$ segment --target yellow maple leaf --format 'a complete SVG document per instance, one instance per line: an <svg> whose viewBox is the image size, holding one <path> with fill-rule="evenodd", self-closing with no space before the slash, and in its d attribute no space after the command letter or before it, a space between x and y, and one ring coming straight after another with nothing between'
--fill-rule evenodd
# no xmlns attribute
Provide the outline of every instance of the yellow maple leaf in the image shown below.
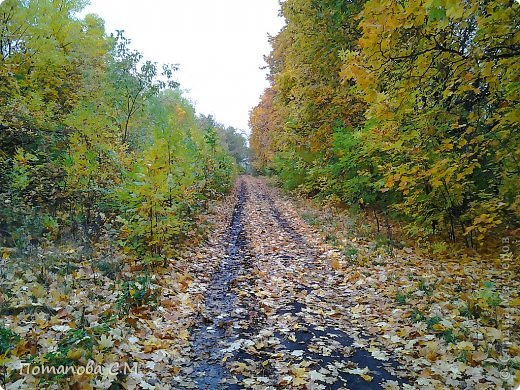
<svg viewBox="0 0 520 390"><path fill-rule="evenodd" d="M291 368L291 373L293 376L293 378L292 382L294 386L299 386L304 385L307 383L308 379L308 373L306 368L304 367L300 367L296 366Z"/></svg>
<svg viewBox="0 0 520 390"><path fill-rule="evenodd" d="M113 340L111 336L102 335L98 343L99 348L102 349L111 348L114 344Z"/></svg>
<svg viewBox="0 0 520 390"><path fill-rule="evenodd" d="M78 360L82 357L83 353L82 349L76 348L68 351L67 356L68 359L74 360Z"/></svg>
<svg viewBox="0 0 520 390"><path fill-rule="evenodd" d="M179 338L180 338L185 341L188 340L189 336L189 333L187 329L182 329L179 333Z"/></svg>
<svg viewBox="0 0 520 390"><path fill-rule="evenodd" d="M34 284L30 289L31 294L36 298L42 298L47 295L47 292L45 288L40 284Z"/></svg>
<svg viewBox="0 0 520 390"><path fill-rule="evenodd" d="M475 350L475 349L474 345L470 342L466 341L462 341L458 343L457 342L456 348L462 350Z"/></svg>
<svg viewBox="0 0 520 390"><path fill-rule="evenodd" d="M432 325L432 328L437 331L442 331L446 330L446 327L443 325L439 323Z"/></svg>

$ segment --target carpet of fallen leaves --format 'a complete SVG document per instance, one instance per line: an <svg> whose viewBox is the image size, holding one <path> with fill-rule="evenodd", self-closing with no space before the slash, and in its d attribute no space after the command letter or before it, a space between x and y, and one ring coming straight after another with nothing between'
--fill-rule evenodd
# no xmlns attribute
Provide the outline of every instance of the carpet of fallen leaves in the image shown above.
<svg viewBox="0 0 520 390"><path fill-rule="evenodd" d="M60 246L52 245L32 250L18 258L10 248L3 248L0 269L0 384L9 389L95 389L170 389L174 378L182 368L191 366L190 329L198 319L201 292L187 290L193 283L193 276L201 264L218 266L220 259L216 256L227 228L235 198L231 196L218 204L213 204L205 215L200 217L199 226L211 227L211 234L200 249L201 233L193 231L182 249L178 248L165 264L148 269L115 245L108 233L87 250L80 245ZM43 375L32 368L70 366L88 368L89 364L96 369L84 372L80 370L64 375L57 371ZM207 268L204 275L210 275L213 268ZM205 278L196 281L203 287Z"/></svg>
<svg viewBox="0 0 520 390"><path fill-rule="evenodd" d="M1 266L0 377L8 389L61 388L85 389L94 388L160 389L181 388L219 389L228 388L363 389L367 388L470 389L512 388L519 382L518 331L518 263L512 258L502 258L502 263L466 256L451 258L444 256L428 257L407 246L401 247L359 232L349 215L334 209L319 208L306 201L295 204L258 178L240 177L233 193L200 219L209 228L202 242L195 233L190 242L162 266L148 270L103 240L87 251L79 247L46 247L21 259L4 250ZM19 372L23 364L85 366L91 361L104 368L102 372L50 376ZM139 365L137 372L124 372L123 363ZM502 267L507 259L511 267Z"/></svg>
<svg viewBox="0 0 520 390"><path fill-rule="evenodd" d="M210 275L216 259L225 258L222 267L232 274L231 280L222 286L222 275L217 271L215 279L209 276L205 283L194 283L189 287L203 296L212 296L215 289L222 292L221 298L213 297L203 305L203 332L195 330L193 344L198 345L197 337L219 334L218 338L197 353L192 364L184 368L176 379L177 387L211 388L302 388L321 389L397 387L408 373L400 369L390 354L349 326L349 291L340 274L333 271L329 261L330 251L320 244L319 235L312 233L287 204L280 201L277 194L270 190L263 181L247 177L240 182L242 205L235 213L231 226L235 226L235 216L240 215L238 250L226 251L219 245L212 244L210 248L220 248L221 254L213 257L206 253L199 264L202 274ZM230 306L227 299L228 294L235 296L235 303Z"/></svg>
<svg viewBox="0 0 520 390"><path fill-rule="evenodd" d="M414 378L410 380L417 388L436 389L516 389L520 384L519 329L520 308L518 271L520 264L514 252L518 253L518 241L513 237L504 237L501 241L504 246L490 250L483 256L463 250L453 250L445 245L424 247L424 243L416 244L396 241L376 232L375 221L369 222L364 214L353 217L352 213L333 206L302 199L293 200L299 215L320 234L333 249L331 263L336 272L342 275L350 293L351 326L375 338L382 347L394 353L401 364Z"/></svg>

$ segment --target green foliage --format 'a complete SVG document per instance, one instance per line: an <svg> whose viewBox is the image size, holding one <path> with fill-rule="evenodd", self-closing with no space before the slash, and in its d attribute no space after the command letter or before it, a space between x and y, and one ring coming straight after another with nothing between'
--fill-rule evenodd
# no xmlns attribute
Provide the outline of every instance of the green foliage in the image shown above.
<svg viewBox="0 0 520 390"><path fill-rule="evenodd" d="M103 259L94 263L94 266L101 271L102 274L108 277L113 280L114 280L122 269L122 265L119 261L112 259Z"/></svg>
<svg viewBox="0 0 520 390"><path fill-rule="evenodd" d="M501 304L502 300L499 293L495 291L494 284L490 282L485 282L482 288L476 292L476 297L481 306L495 309L497 307Z"/></svg>
<svg viewBox="0 0 520 390"><path fill-rule="evenodd" d="M449 328L441 332L440 337L441 337L448 343L455 343L460 339L454 333L453 329Z"/></svg>
<svg viewBox="0 0 520 390"><path fill-rule="evenodd" d="M345 248L343 251L343 253L347 259L351 262L355 263L357 261L359 253L359 250L355 248Z"/></svg>
<svg viewBox="0 0 520 390"><path fill-rule="evenodd" d="M433 317L428 318L426 322L428 327L428 328L433 329L434 325L440 324L442 320L442 317L438 316L431 316Z"/></svg>
<svg viewBox="0 0 520 390"><path fill-rule="evenodd" d="M414 309L411 315L411 321L415 323L422 322L426 320L426 318L422 312L420 310Z"/></svg>
<svg viewBox="0 0 520 390"><path fill-rule="evenodd" d="M69 329L63 338L59 340L56 349L41 356L33 355L27 359L27 363L37 365L45 364L45 366L57 368L42 376L38 379L41 385L64 384L61 382L72 374L66 368L80 365L79 360L83 358L88 359L92 359L93 350L95 339L93 331L79 328L77 329Z"/></svg>
<svg viewBox="0 0 520 390"><path fill-rule="evenodd" d="M222 195L232 186L238 165L247 166L247 149L245 140L237 130L198 118L192 105L182 94L173 78L177 67L172 65L159 66L131 48L130 42L120 31L107 38L102 20L92 14L78 19L77 14L85 4L79 0L65 0L57 7L53 0L26 1L8 0L0 4L0 205L0 243L22 249L48 241L85 239L91 241L106 233L125 250L141 259L166 258L191 226L194 213L204 206L205 201ZM208 143L207 132L218 134L215 139Z"/></svg>
<svg viewBox="0 0 520 390"><path fill-rule="evenodd" d="M12 350L16 347L16 345L20 340L20 336L15 333L9 329L4 327L0 325L0 355L6 355Z"/></svg>
<svg viewBox="0 0 520 390"><path fill-rule="evenodd" d="M67 333L65 337L58 343L59 349L68 350L73 347L77 348L81 348L88 352L92 352L94 341L92 335L84 329L70 329Z"/></svg>
<svg viewBox="0 0 520 390"><path fill-rule="evenodd" d="M161 75L165 80L157 78L159 71L157 64L150 61L143 61L143 55L137 51L130 49L130 40L123 36L123 31L119 30L113 42L112 55L108 63L108 79L111 84L111 88L107 90L107 94L114 99L115 118L121 132L122 142L130 140L130 125L136 114L143 110L149 98L155 96L165 87L176 88L179 84L172 80L173 72L177 70L177 66L164 64Z"/></svg>
<svg viewBox="0 0 520 390"><path fill-rule="evenodd" d="M145 306L149 307L157 304L158 298L158 288L152 285L150 277L148 275L138 276L135 280L128 280L123 282L121 286L117 303L118 308L123 315L128 314L133 309Z"/></svg>
<svg viewBox="0 0 520 390"><path fill-rule="evenodd" d="M428 283L425 279L421 278L419 281L417 286L418 290L423 292L427 295L432 295L435 289L435 284L433 283Z"/></svg>
<svg viewBox="0 0 520 390"><path fill-rule="evenodd" d="M395 299L396 303L397 303L401 305L407 304L406 303L408 297L408 293L401 291L397 291Z"/></svg>
<svg viewBox="0 0 520 390"><path fill-rule="evenodd" d="M461 310L462 313L469 318L478 318L485 323L491 324L497 327L499 323L498 310L503 301L500 293L496 291L493 283L488 281L478 290L464 296L463 303Z"/></svg>

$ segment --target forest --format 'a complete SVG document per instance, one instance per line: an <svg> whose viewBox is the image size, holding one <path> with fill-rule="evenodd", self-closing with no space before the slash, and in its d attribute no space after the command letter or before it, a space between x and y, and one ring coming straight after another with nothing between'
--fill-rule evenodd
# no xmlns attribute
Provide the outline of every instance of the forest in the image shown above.
<svg viewBox="0 0 520 390"><path fill-rule="evenodd" d="M214 115L201 113L177 78L182 64L163 64L140 53L124 30L108 31L101 16L84 13L88 0L3 0L0 11L0 390L37 389L312 389L517 389L520 383L520 288L518 250L520 206L520 107L520 2L513 0L280 0L280 15L286 23L277 34L269 35L270 53L264 53L268 86L249 113L249 131L220 123Z"/></svg>
<svg viewBox="0 0 520 390"><path fill-rule="evenodd" d="M121 30L110 37L104 32L104 21L92 14L79 21L74 16L84 4L79 1L37 1L33 2L7 1L2 4L1 137L0 203L6 206L1 209L1 240L6 247L24 248L59 239L79 240L91 234L100 235L107 224L120 231L116 241L152 263L163 256L169 242L181 239L186 234L194 215L208 200L222 195L230 188L237 173L247 157L246 141L235 129L222 126L209 117L198 117L174 80L176 65L159 66L133 49Z"/></svg>
<svg viewBox="0 0 520 390"><path fill-rule="evenodd" d="M419 240L435 237L441 241L462 242L470 248L478 249L499 232L518 228L519 206L519 87L519 7L516 1L357 1L351 2L335 1L287 0L282 3L282 13L288 23L279 34L271 38L272 51L268 58L270 86L251 115L251 146L254 152L253 166L260 171L278 175L285 188L296 189L308 196L328 199L366 210L381 220L401 220L405 233Z"/></svg>

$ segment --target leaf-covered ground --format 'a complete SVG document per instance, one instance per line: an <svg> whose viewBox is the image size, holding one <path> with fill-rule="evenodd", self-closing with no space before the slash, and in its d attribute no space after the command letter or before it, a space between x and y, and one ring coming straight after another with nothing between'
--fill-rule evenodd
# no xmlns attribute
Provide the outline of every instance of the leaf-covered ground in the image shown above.
<svg viewBox="0 0 520 390"><path fill-rule="evenodd" d="M520 265L514 254L518 249L518 242L512 237L501 238L502 246L492 248L483 256L437 244L402 242L376 232L375 221L368 221L363 213L354 218L348 211L316 204L311 201L300 199L296 202L299 215L317 231L334 249L331 263L336 272L343 276L343 283L347 283L351 292L351 325L372 337L396 355L401 364L411 375L410 383L419 388L465 388L474 389L517 388L520 383L519 330L520 307L518 270Z"/></svg>
<svg viewBox="0 0 520 390"><path fill-rule="evenodd" d="M515 263L506 271L497 264L470 258L445 259L420 257L410 248L397 249L385 242L360 236L346 215L302 204L296 207L259 178L241 177L232 195L222 202L204 219L210 227L204 241L198 242L196 234L179 258L169 260L165 267L148 272L102 243L88 251L77 248L49 248L32 256L40 261L38 268L10 257L6 251L2 263L2 331L0 335L3 373L7 388L110 388L257 388L361 389L370 388L472 388L476 389L513 388L518 367L518 281L514 279ZM104 367L112 363L138 363L139 372L112 372L54 377L18 373L22 363L84 366L91 360Z"/></svg>

